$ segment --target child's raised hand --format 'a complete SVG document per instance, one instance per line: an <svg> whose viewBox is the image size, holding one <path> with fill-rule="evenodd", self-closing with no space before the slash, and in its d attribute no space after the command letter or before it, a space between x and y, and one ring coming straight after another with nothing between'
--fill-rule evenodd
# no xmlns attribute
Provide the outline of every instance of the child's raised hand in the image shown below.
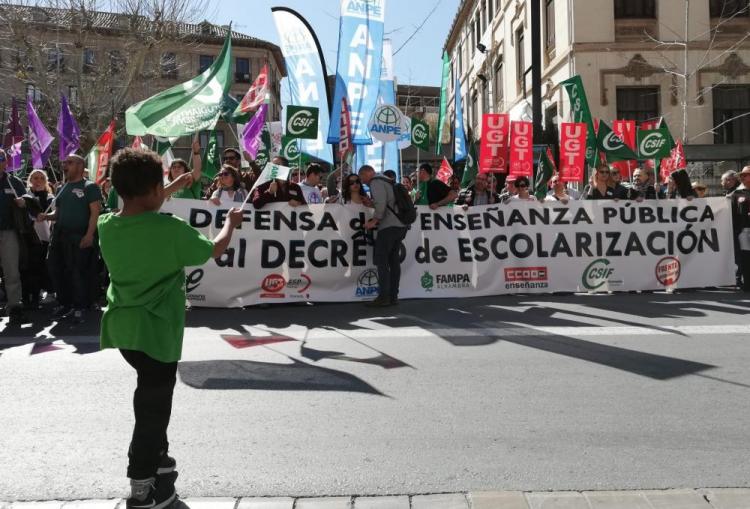
<svg viewBox="0 0 750 509"><path fill-rule="evenodd" d="M243 210L240 208L233 207L235 208L230 209L227 215L227 220L232 227L235 228L241 224L243 220Z"/></svg>

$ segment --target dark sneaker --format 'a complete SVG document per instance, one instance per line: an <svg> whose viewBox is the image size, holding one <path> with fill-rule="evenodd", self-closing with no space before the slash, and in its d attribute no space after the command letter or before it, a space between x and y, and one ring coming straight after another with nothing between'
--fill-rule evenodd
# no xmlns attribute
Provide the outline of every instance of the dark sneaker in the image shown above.
<svg viewBox="0 0 750 509"><path fill-rule="evenodd" d="M399 304L399 300L398 297L392 297L390 301L390 305L395 306L396 306Z"/></svg>
<svg viewBox="0 0 750 509"><path fill-rule="evenodd" d="M391 305L391 300L388 298L378 296L375 300L365 303L366 308L367 307L386 307Z"/></svg>
<svg viewBox="0 0 750 509"><path fill-rule="evenodd" d="M157 473L158 476L163 476L167 474L174 472L176 468L176 460L172 457L167 454L163 455L158 468Z"/></svg>
<svg viewBox="0 0 750 509"><path fill-rule="evenodd" d="M60 320L68 318L73 312L73 310L66 306L57 306L53 311L52 315L53 319Z"/></svg>
<svg viewBox="0 0 750 509"><path fill-rule="evenodd" d="M28 322L28 319L24 312L23 307L15 307L10 309L8 313L9 317L9 325L21 325L24 323Z"/></svg>
<svg viewBox="0 0 750 509"><path fill-rule="evenodd" d="M174 486L174 482L177 477L177 472L171 472L163 482L154 478L150 478L142 480L131 480L131 495L126 502L126 509L164 509L169 507L174 503L177 498Z"/></svg>

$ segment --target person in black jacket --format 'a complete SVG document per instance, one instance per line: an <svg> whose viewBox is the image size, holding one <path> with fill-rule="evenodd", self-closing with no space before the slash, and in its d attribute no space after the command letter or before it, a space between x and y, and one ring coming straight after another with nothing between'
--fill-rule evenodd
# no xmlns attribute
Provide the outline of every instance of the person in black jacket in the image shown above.
<svg viewBox="0 0 750 509"><path fill-rule="evenodd" d="M50 235L49 223L29 220L27 229L24 238L27 252L26 263L21 265L21 273L23 292L23 303L25 308L31 310L40 309L40 294L42 290L51 290L46 261ZM30 217L35 217L38 213L47 211L53 201L53 192L48 182L47 176L44 171L38 169L31 172L27 180L28 191L24 198L26 199Z"/></svg>
<svg viewBox="0 0 750 509"><path fill-rule="evenodd" d="M732 206L733 233L736 240L737 251L736 252L736 260L738 267L737 282L744 292L750 292L750 166L746 166L739 174L741 184L729 196L731 200Z"/></svg>
<svg viewBox="0 0 750 509"><path fill-rule="evenodd" d="M485 173L481 173L476 176L474 184L465 189L461 190L455 203L457 205L461 205L465 209L472 206L494 204L500 202L499 195L489 188L489 174Z"/></svg>

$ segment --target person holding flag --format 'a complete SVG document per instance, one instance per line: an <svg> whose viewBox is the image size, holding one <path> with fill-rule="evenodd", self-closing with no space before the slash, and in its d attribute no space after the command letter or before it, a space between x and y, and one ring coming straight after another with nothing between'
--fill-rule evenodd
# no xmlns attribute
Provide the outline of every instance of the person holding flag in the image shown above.
<svg viewBox="0 0 750 509"><path fill-rule="evenodd" d="M415 205L429 205L433 210L451 203L457 198L457 193L451 189L448 185L438 179L433 178L433 171L432 166L428 163L422 163L418 169L418 188L415 199Z"/></svg>
<svg viewBox="0 0 750 509"><path fill-rule="evenodd" d="M26 192L23 182L7 171L9 157L5 151L0 148L0 264L2 268L7 300L6 311L12 325L21 325L26 319L23 312L22 303L22 291L21 276L19 270L19 261L21 246L19 233L14 216L17 212L26 207L26 203L22 197Z"/></svg>
<svg viewBox="0 0 750 509"><path fill-rule="evenodd" d="M489 187L489 173L482 173L475 175L473 184L460 192L456 201L456 205L461 205L465 210L472 206L487 205L499 203L500 201L499 195Z"/></svg>
<svg viewBox="0 0 750 509"><path fill-rule="evenodd" d="M173 193L170 197L178 199L182 198L197 199L201 199L202 195L202 186L201 182L202 172L202 162L200 142L197 136L193 139L192 148L192 163L193 169L190 171L186 162L182 159L174 159L169 168L168 179L171 183L183 175L189 174L191 177L192 184L185 186Z"/></svg>

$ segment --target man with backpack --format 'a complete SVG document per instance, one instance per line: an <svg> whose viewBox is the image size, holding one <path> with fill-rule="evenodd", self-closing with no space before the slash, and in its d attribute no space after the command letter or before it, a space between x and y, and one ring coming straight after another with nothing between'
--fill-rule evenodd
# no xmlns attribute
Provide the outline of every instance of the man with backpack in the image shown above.
<svg viewBox="0 0 750 509"><path fill-rule="evenodd" d="M403 240L407 232L407 225L412 223L416 218L416 212L407 192L402 186L383 176L376 176L375 170L370 165L365 165L360 168L358 173L361 181L369 186L374 209L374 217L365 223L365 229L370 230L377 229L374 250L374 259L378 275L379 287L379 296L367 305L373 307L381 307L397 305L401 272L399 255Z"/></svg>

